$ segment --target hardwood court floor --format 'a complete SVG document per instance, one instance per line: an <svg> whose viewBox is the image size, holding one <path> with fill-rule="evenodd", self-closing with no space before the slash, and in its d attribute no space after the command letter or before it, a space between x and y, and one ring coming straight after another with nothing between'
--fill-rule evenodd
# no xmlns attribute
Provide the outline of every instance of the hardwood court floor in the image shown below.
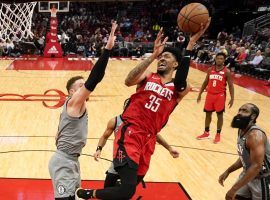
<svg viewBox="0 0 270 200"><path fill-rule="evenodd" d="M193 200L215 200L224 199L225 193L235 181L240 171L230 175L225 183L225 187L220 186L217 181L220 174L238 158L236 154L236 130L230 129L230 122L240 106L247 102L255 103L262 110L257 123L269 134L270 130L269 126L270 106L269 97L262 95L235 84L235 105L230 109L226 109L224 117L224 127L222 133L222 140L220 144L213 144L211 139L198 141L194 138L204 130L204 118L203 107L205 94L200 104L195 103L198 94L196 91L201 85L205 77L205 73L196 69L191 68L188 80L195 91L189 93L173 112L166 127L161 132L164 138L180 152L180 157L174 160L167 151L158 144L152 159L150 168L145 179L147 181L180 182ZM48 167L48 161L55 149L54 138L57 128L61 108L51 109L43 105L42 101L46 98L45 105L53 106L57 104L58 93L54 91L48 93L48 97L43 93L50 89L56 89L66 94L65 85L69 77L77 75L82 75L86 78L90 72L80 71L66 71L20 70L5 70L12 61L2 60L0 64L0 94L17 94L25 96L5 96L0 98L0 144L1 148L0 161L0 177L23 178L49 178ZM99 138L103 132L109 119L121 113L124 100L130 96L135 91L135 87L128 88L123 84L127 73L140 61L122 60L110 60L105 77L93 93L87 106L89 114L89 132L87 144L83 151L84 155L80 157L82 178L86 180L103 180L105 172L111 162L104 160L95 162L91 156L94 152ZM112 159L112 140L109 140L102 153L103 158ZM216 130L216 117L214 114L211 126L212 138ZM25 99L22 101L14 101L14 98ZM151 68L155 72L155 62ZM49 101L50 97L54 100Z"/></svg>

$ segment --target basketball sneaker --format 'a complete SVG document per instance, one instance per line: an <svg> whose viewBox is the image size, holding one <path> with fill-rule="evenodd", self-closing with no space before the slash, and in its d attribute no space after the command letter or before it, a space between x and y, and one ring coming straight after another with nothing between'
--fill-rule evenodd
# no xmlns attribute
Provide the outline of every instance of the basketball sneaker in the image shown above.
<svg viewBox="0 0 270 200"><path fill-rule="evenodd" d="M75 193L75 200L79 200L88 199L92 198L92 195L90 195L91 191L90 193L90 189L88 189L78 188Z"/></svg>
<svg viewBox="0 0 270 200"><path fill-rule="evenodd" d="M209 138L210 134L210 133L206 131L205 130L203 134L196 137L196 139L200 140Z"/></svg>
<svg viewBox="0 0 270 200"><path fill-rule="evenodd" d="M214 140L213 141L214 145L215 144L219 143L221 138L220 134L217 133L215 136Z"/></svg>

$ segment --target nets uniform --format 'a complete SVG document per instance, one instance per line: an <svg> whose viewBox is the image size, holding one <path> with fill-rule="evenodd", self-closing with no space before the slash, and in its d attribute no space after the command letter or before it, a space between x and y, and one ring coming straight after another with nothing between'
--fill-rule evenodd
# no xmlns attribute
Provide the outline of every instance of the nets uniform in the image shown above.
<svg viewBox="0 0 270 200"><path fill-rule="evenodd" d="M122 117L121 119L121 115L117 116L115 118L115 123L114 134L116 135L117 132L119 127L123 122ZM110 173L115 174L119 174L115 171L114 166L112 162L108 170L106 170Z"/></svg>
<svg viewBox="0 0 270 200"><path fill-rule="evenodd" d="M67 104L70 99L69 97L64 104L62 113L61 113L56 143L57 149L56 153L52 156L49 162L49 171L53 184L55 198L62 198L72 196L74 196L76 189L80 186L81 182L80 171L80 165L78 159L81 153L82 149L86 144L88 129L88 116L87 111L79 118L69 116L67 112Z"/></svg>
<svg viewBox="0 0 270 200"><path fill-rule="evenodd" d="M237 193L239 195L246 198L251 198L254 200L269 200L270 198L269 186L270 182L270 145L268 139L265 145L265 157L262 168L260 172L257 177L251 181L246 185L238 190ZM241 136L239 131L238 134L237 147L239 156L243 166L243 171L240 175L240 178L244 176L245 172L250 166L250 156L249 149L246 148L246 139L248 135L252 130L256 129L261 131L265 134L263 130L261 130L258 126L254 125L250 127L250 128L245 135Z"/></svg>
<svg viewBox="0 0 270 200"><path fill-rule="evenodd" d="M114 141L114 149L113 160L115 168L128 164L130 167L135 169L142 174L147 170L149 166L150 158L154 151L157 133L161 130L168 120L169 116L177 104L178 92L175 90L173 82L163 84L158 74L152 72L139 86L135 94L130 97L130 101L126 109L122 114L122 118L124 122L119 128ZM146 162L148 166L147 168Z"/></svg>
<svg viewBox="0 0 270 200"><path fill-rule="evenodd" d="M226 90L227 78L226 79L227 68L225 67L222 69L218 71L217 71L215 66L214 65L211 69L211 71L209 73L209 79L207 87L207 92L204 109L205 112L212 112L214 111L219 112L223 112L225 109L226 94Z"/></svg>

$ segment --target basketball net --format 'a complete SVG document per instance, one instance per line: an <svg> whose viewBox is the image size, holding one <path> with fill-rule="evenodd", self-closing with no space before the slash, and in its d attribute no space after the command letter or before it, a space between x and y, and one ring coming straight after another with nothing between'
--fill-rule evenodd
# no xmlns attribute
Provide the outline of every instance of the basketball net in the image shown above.
<svg viewBox="0 0 270 200"><path fill-rule="evenodd" d="M19 41L23 39L32 38L34 34L31 31L32 17L34 8L37 2L25 2L27 3L10 4L0 3L0 39L6 40L10 40L14 37L17 37L18 42Z"/></svg>

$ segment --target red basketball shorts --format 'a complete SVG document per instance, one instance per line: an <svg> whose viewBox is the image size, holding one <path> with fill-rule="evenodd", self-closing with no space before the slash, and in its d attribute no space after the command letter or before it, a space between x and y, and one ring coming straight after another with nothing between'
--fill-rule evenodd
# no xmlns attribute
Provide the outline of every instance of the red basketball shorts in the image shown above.
<svg viewBox="0 0 270 200"><path fill-rule="evenodd" d="M205 102L204 111L207 112L212 112L216 111L217 112L221 112L225 111L226 94L227 93L223 93L215 94L207 93L206 99Z"/></svg>
<svg viewBox="0 0 270 200"><path fill-rule="evenodd" d="M145 175L149 168L151 157L154 151L155 147L156 140L156 136L152 136L146 133L135 126L128 124L123 123L119 128L114 141L113 156L113 161L116 172L118 167L123 166L127 164L132 168L136 169L138 175Z"/></svg>

